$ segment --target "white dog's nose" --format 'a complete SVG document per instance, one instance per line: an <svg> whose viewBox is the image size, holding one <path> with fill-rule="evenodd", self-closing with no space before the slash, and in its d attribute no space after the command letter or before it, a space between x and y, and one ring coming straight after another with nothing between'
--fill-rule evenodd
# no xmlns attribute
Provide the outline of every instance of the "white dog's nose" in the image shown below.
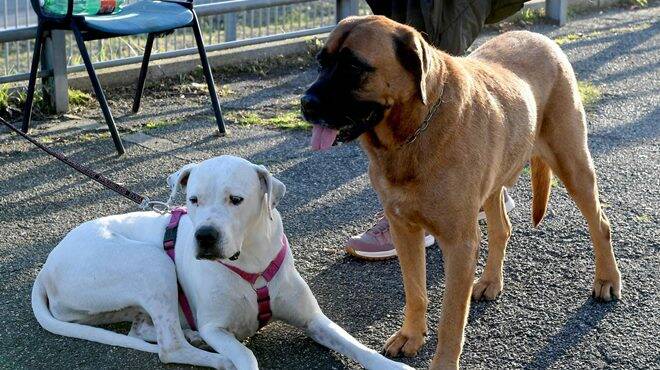
<svg viewBox="0 0 660 370"><path fill-rule="evenodd" d="M201 226L195 233L195 238L197 242L198 250L198 258L207 259L214 259L219 257L218 243L220 235L218 231L214 227L208 226Z"/></svg>
<svg viewBox="0 0 660 370"><path fill-rule="evenodd" d="M219 234L217 230L210 226L202 226L196 231L195 236L196 240L201 244L215 244L219 238Z"/></svg>

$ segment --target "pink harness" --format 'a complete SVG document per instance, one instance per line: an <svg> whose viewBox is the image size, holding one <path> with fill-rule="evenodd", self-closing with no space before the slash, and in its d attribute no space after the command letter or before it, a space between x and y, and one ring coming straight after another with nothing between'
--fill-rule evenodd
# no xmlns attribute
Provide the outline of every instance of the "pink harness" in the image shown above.
<svg viewBox="0 0 660 370"><path fill-rule="evenodd" d="M281 243L282 247L274 259L262 273L249 273L237 267L221 262L220 263L235 273L251 285L257 296L259 329L269 322L272 317L272 313L270 305L270 297L268 288L268 284L275 276L279 270L286 256L289 245L286 235L282 234ZM170 221L166 227L163 245L166 252L171 259L175 262L175 246L179 222L182 216L186 214L187 210L181 207L172 209ZM178 283L178 300L182 311L191 329L196 330L196 327L193 314L187 299L180 285ZM267 283L262 287L256 289L255 285L259 277L262 277Z"/></svg>

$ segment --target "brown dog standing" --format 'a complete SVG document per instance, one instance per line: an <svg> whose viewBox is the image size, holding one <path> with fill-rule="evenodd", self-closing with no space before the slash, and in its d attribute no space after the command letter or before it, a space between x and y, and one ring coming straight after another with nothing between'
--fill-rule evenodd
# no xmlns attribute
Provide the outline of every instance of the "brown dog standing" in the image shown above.
<svg viewBox="0 0 660 370"><path fill-rule="evenodd" d="M370 160L369 175L385 209L402 270L406 301L403 325L384 345L388 355L415 355L424 342L427 329L427 303L424 241L424 228L436 236L443 253L446 285L438 331L438 345L431 368L455 368L458 364L470 299L495 299L503 288L502 265L511 227L504 208L502 188L513 184L527 162L531 160L533 199L533 225L538 225L545 213L551 185L552 171L558 176L587 220L595 252L594 297L607 301L621 295L620 274L612 250L609 222L600 205L594 168L587 144L585 116L572 66L558 46L546 37L528 32L510 32L490 40L466 58L454 58L432 47L412 28L378 16L348 18L342 21L332 33L318 57L320 68L319 77L301 100L304 117L314 124L312 146L316 149L330 148L340 129L346 140L359 138ZM487 263L481 278L473 284L480 234L476 216L483 205L487 217L489 249Z"/></svg>

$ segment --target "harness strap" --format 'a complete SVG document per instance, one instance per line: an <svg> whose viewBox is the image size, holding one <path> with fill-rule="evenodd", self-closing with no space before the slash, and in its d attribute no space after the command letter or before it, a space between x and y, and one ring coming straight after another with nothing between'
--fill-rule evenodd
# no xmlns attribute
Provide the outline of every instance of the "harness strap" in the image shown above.
<svg viewBox="0 0 660 370"><path fill-rule="evenodd" d="M258 319L260 328L266 325L272 319L272 312L270 306L270 298L268 284L275 276L279 270L286 256L289 246L288 240L285 234L282 234L281 243L282 247L276 256L262 273L249 273L235 266L223 262L219 262L228 268L250 284L254 290L257 296L258 310ZM256 288L255 285L259 277L263 277L266 283L263 287Z"/></svg>
<svg viewBox="0 0 660 370"><path fill-rule="evenodd" d="M166 227L166 229L163 244L164 249L175 264L175 246L179 222L183 215L187 214L186 208L180 207L172 209L170 221ZM178 294L178 302L186 320L192 330L197 330L193 314L186 296L177 278Z"/></svg>
<svg viewBox="0 0 660 370"><path fill-rule="evenodd" d="M276 275L283 263L289 248L289 244L286 235L282 234L281 243L282 247L276 256L262 273L249 273L235 266L223 262L219 262L251 285L257 296L259 329L264 326L272 319L272 313L270 305L270 298L268 284ZM169 223L166 227L163 244L164 249L173 262L175 262L175 247L179 222L182 216L188 213L184 207L177 207L172 209ZM191 329L196 330L195 320L187 298L181 287L177 280L178 290L178 300L182 311ZM260 276L267 282L264 286L257 288L255 285Z"/></svg>

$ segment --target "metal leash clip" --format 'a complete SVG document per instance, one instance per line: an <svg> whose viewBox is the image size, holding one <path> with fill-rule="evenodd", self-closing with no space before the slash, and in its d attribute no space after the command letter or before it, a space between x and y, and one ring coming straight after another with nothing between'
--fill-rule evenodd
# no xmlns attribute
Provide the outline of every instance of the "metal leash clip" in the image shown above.
<svg viewBox="0 0 660 370"><path fill-rule="evenodd" d="M156 212L160 214L166 214L170 212L171 208L170 204L165 202L156 201L152 201L146 196L139 206L140 209L145 210L150 210Z"/></svg>

